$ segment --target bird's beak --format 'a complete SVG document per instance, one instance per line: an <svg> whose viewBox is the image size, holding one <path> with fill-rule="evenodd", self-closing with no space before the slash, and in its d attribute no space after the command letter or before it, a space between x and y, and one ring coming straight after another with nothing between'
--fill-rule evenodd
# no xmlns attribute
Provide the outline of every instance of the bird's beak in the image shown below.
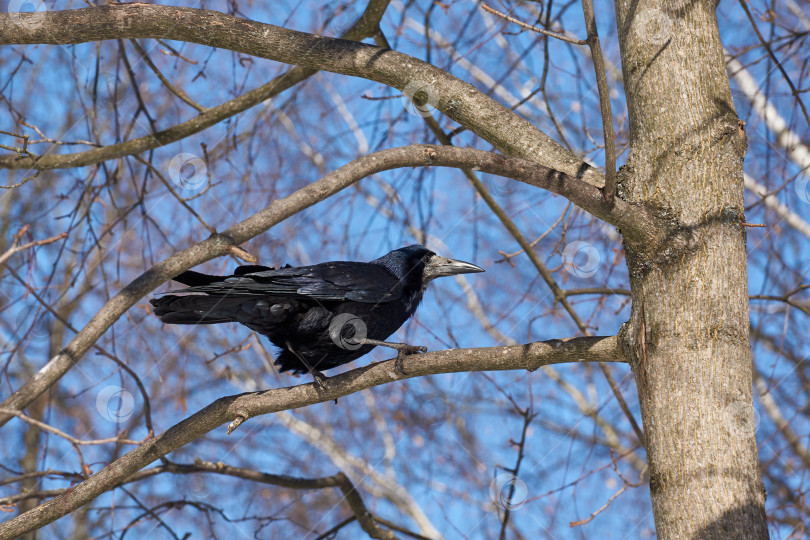
<svg viewBox="0 0 810 540"><path fill-rule="evenodd" d="M430 258L425 267L424 275L427 281L434 279L438 277L470 273L484 272L484 269L476 265L463 261L450 259L442 256L435 255Z"/></svg>

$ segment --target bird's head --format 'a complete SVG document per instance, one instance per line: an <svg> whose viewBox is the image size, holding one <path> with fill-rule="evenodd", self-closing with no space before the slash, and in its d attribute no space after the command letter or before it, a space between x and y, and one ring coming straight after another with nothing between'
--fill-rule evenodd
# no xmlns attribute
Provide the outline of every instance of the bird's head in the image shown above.
<svg viewBox="0 0 810 540"><path fill-rule="evenodd" d="M483 268L468 262L452 259L431 252L426 260L424 270L424 281L428 282L438 277L449 276L460 274L484 272Z"/></svg>
<svg viewBox="0 0 810 540"><path fill-rule="evenodd" d="M374 261L385 266L401 279L409 279L420 278L423 286L438 277L469 273L485 272L483 268L470 263L441 256L419 244L415 244L392 251L383 257Z"/></svg>

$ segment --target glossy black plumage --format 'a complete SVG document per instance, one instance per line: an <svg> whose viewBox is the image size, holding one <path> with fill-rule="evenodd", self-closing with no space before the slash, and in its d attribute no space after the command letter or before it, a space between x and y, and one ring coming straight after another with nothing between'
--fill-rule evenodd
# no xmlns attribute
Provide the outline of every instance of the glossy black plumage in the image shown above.
<svg viewBox="0 0 810 540"><path fill-rule="evenodd" d="M433 279L441 276L484 271L475 265L441 257L418 244L395 250L369 263L338 261L300 267L272 268L252 265L239 267L232 276L214 276L188 271L173 279L191 287L178 292L194 294L180 296L168 295L151 300L156 315L165 323L182 324L212 324L226 322L238 322L268 337L273 344L282 349L275 362L280 370L301 373L326 370L352 361L368 353L375 345L362 343L363 338L380 341L389 337L413 314L421 301L427 284Z"/></svg>

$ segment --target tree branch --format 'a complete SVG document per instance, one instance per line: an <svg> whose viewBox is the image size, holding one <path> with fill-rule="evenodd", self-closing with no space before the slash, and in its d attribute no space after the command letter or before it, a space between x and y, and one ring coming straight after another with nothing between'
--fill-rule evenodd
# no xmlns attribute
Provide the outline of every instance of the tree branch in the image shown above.
<svg viewBox="0 0 810 540"><path fill-rule="evenodd" d="M613 206L615 198L615 193L617 185L616 172L615 137L614 133L609 89L605 72L605 65L598 36L592 0L582 0L583 9L588 35L587 42L591 52L591 56L594 67L598 90L603 128L603 135L605 146L605 184L603 189L605 199L609 207Z"/></svg>
<svg viewBox="0 0 810 540"><path fill-rule="evenodd" d="M662 242L663 229L655 217L639 206L633 206L617 198L614 208L608 209L599 188L530 161L475 149L426 145L412 145L381 151L361 157L286 197L273 201L269 206L226 230L171 256L152 267L125 287L107 303L67 345L18 390L1 404L1 408L22 410L66 373L116 320L141 298L167 280L196 265L231 252L232 248L268 230L285 219L328 198L365 177L380 172L397 168L420 166L439 166L475 169L519 180L564 196L585 210L620 228L628 242L637 242L650 247ZM0 412L0 427L13 416Z"/></svg>
<svg viewBox="0 0 810 540"><path fill-rule="evenodd" d="M0 44L73 44L108 39L163 38L200 44L235 51L284 63L368 79L402 90L411 85L435 90L439 98L436 108L489 142L506 154L532 160L599 187L605 183L600 173L522 118L468 84L440 69L408 55L366 44L303 33L207 10L143 4L114 4L74 10L32 13L0 14ZM0 158L0 168L38 168L36 159L14 155ZM32 16L37 24L26 24Z"/></svg>
<svg viewBox="0 0 810 540"><path fill-rule="evenodd" d="M366 533L372 538L395 540L396 536L389 531L379 527L376 519L366 507L362 498L348 476L341 471L329 477L313 478L302 478L264 473L251 469L230 466L223 463L214 463L195 459L194 465L187 465L170 463L142 472L149 473L141 478L145 478L165 471L177 474L211 473L225 475L271 485L275 485L291 489L304 490L323 489L333 487L339 488L358 522Z"/></svg>
<svg viewBox="0 0 810 540"><path fill-rule="evenodd" d="M76 153L35 156L28 151L26 146L14 155L0 156L0 168L45 170L86 166L143 152L172 143L204 130L224 120L242 112L277 95L317 73L316 69L297 66L267 83L238 97L214 107L206 109L197 116L171 127L146 136L103 147ZM345 40L362 40L375 34L379 29L379 22L391 0L371 0L359 21L342 36ZM8 15L0 14L0 28L4 27L2 18Z"/></svg>
<svg viewBox="0 0 810 540"><path fill-rule="evenodd" d="M327 379L326 389L320 390L312 383L221 398L110 464L100 471L63 494L31 510L0 524L0 540L12 539L50 523L80 507L124 481L143 467L228 422L241 419L238 423L255 416L331 401L365 389L396 381L433 374L477 371L526 369L532 371L546 365L576 362L627 362L616 336L604 337L580 337L503 347L446 350L405 357L406 376L395 369L395 359L374 363Z"/></svg>
<svg viewBox="0 0 810 540"><path fill-rule="evenodd" d="M477 176L468 168L462 168L463 172L472 183L476 190L490 208L518 242L554 295L555 301L560 302L585 337L590 335L590 331L581 319L549 271L532 248L528 241L497 203ZM642 444L644 444L644 434L636 421L607 366L600 363L599 367L607 381L619 404ZM450 141L433 118L426 118L429 127L446 148L450 145ZM603 197L600 201L604 210L609 211L613 210L615 205L615 198L606 196L607 192L603 189ZM565 180L570 184L575 183L577 179L569 178ZM587 189L595 189L583 182L583 187L587 185ZM633 235L628 233L628 237L632 243ZM609 181L605 187L609 187Z"/></svg>
<svg viewBox="0 0 810 540"><path fill-rule="evenodd" d="M8 250L0 255L0 265L3 265L7 259L19 252L24 251L30 248L50 244L67 237L69 233L65 232L46 239L28 242L28 243L20 245L22 238L28 231L29 225L25 225L15 234L12 240L11 245Z"/></svg>
<svg viewBox="0 0 810 540"><path fill-rule="evenodd" d="M502 13L487 5L482 3L481 8L486 11L509 22L516 24L523 28L545 36L557 39L569 43L579 45L586 45L588 40L583 40L567 36L566 34L551 32L533 25L528 24L518 19Z"/></svg>

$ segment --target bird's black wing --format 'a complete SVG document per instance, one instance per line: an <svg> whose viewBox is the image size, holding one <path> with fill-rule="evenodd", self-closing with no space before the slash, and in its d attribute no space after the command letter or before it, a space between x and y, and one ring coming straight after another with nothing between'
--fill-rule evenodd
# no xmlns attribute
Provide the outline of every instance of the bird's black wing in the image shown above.
<svg viewBox="0 0 810 540"><path fill-rule="evenodd" d="M196 280L200 285L173 292L198 292L213 295L267 295L294 298L301 298L325 301L344 301L348 300L367 303L389 302L400 299L403 294L399 280L383 266L367 263L337 261L310 266L282 268L248 272L238 269L233 276L206 283Z"/></svg>

